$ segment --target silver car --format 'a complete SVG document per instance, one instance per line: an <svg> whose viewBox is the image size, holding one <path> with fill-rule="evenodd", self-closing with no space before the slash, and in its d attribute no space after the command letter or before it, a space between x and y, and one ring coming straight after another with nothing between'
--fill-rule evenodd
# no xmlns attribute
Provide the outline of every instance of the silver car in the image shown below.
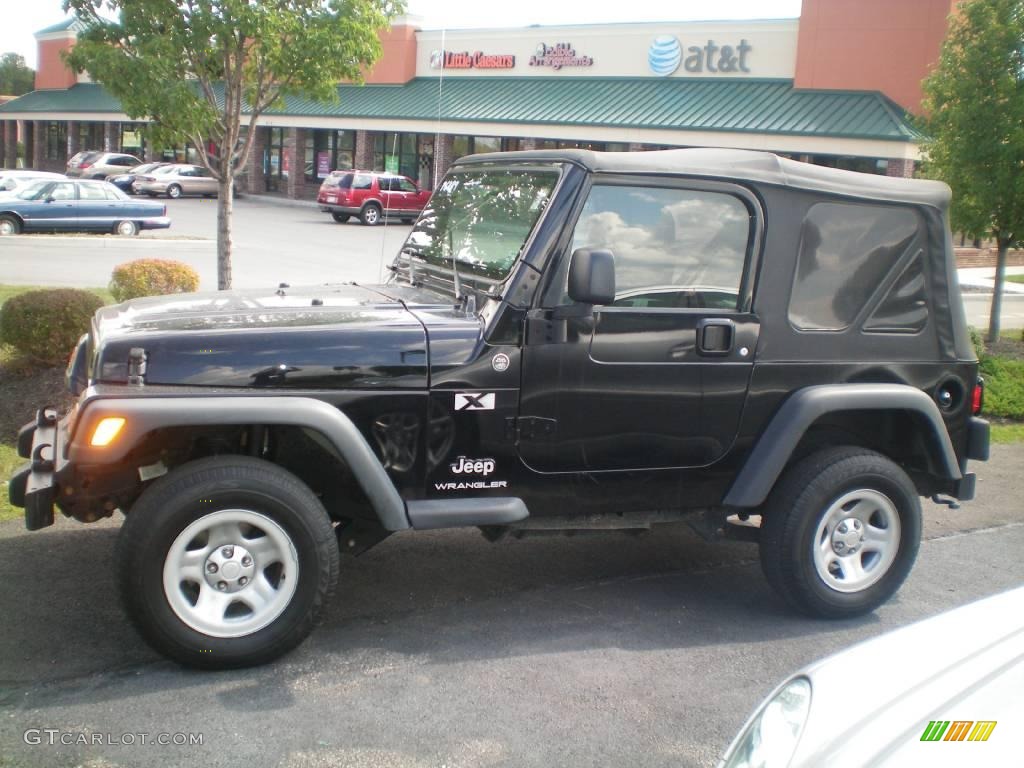
<svg viewBox="0 0 1024 768"><path fill-rule="evenodd" d="M18 191L32 184L37 181L49 179L65 179L64 175L50 172L30 170L5 170L0 170L0 197L7 197L15 195Z"/></svg>
<svg viewBox="0 0 1024 768"><path fill-rule="evenodd" d="M84 178L102 180L112 175L123 174L130 168L140 165L142 161L132 155L119 153L96 151L84 151L76 154L67 162L66 175L70 178Z"/></svg>
<svg viewBox="0 0 1024 768"><path fill-rule="evenodd" d="M727 751L718 768L851 768L865 766L1024 766L1018 734L1024 719L1024 586L902 628L860 644L807 667L784 682L757 709Z"/></svg>
<svg viewBox="0 0 1024 768"><path fill-rule="evenodd" d="M155 170L154 172L138 176L133 186L139 192L152 196L165 195L171 198L178 198L184 195L218 195L218 182L203 166L187 164L172 164Z"/></svg>

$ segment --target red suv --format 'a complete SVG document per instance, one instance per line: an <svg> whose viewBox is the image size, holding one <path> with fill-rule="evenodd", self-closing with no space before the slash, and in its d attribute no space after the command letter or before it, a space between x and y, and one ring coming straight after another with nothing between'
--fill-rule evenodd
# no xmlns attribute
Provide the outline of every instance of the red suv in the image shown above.
<svg viewBox="0 0 1024 768"><path fill-rule="evenodd" d="M406 223L412 222L423 209L430 197L430 192L421 189L407 177L392 174L368 171L347 170L332 172L322 183L317 198L322 210L332 213L334 220L340 223L347 222L352 215L358 215L363 224L373 226L379 224L385 214L399 217Z"/></svg>

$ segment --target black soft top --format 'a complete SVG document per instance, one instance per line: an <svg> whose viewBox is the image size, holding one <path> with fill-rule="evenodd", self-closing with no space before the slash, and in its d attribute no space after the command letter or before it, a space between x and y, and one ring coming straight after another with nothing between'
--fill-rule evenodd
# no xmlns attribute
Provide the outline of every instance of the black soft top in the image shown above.
<svg viewBox="0 0 1024 768"><path fill-rule="evenodd" d="M472 155L458 159L456 166L489 163L573 163L595 173L682 175L755 182L818 192L876 200L929 205L944 211L948 208L951 197L950 188L942 182L891 177L829 168L782 158L772 153L746 150L702 148L635 152L599 152L573 149L506 152Z"/></svg>

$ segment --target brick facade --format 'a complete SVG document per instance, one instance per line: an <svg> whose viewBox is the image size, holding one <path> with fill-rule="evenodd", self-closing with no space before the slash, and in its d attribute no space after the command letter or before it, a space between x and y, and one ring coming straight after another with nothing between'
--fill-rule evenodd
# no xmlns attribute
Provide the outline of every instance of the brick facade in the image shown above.
<svg viewBox="0 0 1024 768"><path fill-rule="evenodd" d="M39 170L45 169L47 164L45 155L46 149L46 122L42 121L32 121L31 126L31 132L33 139L30 153L26 144L26 157L31 157L31 163L28 164L31 168Z"/></svg>
<svg viewBox="0 0 1024 768"><path fill-rule="evenodd" d="M886 175L890 177L895 177L912 178L914 170L915 164L914 160L904 159L887 159Z"/></svg>
<svg viewBox="0 0 1024 768"><path fill-rule="evenodd" d="M246 164L245 172L246 178L245 191L251 194L258 194L266 191L266 181L263 170L264 154L267 142L267 128L255 128L250 154Z"/></svg>
<svg viewBox="0 0 1024 768"><path fill-rule="evenodd" d="M308 130L299 128L291 128L286 131L284 143L284 152L286 156L286 165L290 170L287 180L286 193L289 198L296 199L303 199L306 195L305 156L305 147Z"/></svg>
<svg viewBox="0 0 1024 768"><path fill-rule="evenodd" d="M355 136L354 163L355 168L361 170L369 170L373 168L374 158L374 133L367 131L357 131Z"/></svg>
<svg viewBox="0 0 1024 768"><path fill-rule="evenodd" d="M454 137L449 134L440 134L435 137L434 146L434 174L433 187L436 187L454 161Z"/></svg>
<svg viewBox="0 0 1024 768"><path fill-rule="evenodd" d="M957 268L995 267L997 260L997 248L964 248L958 247L954 249ZM1010 250L1007 255L1007 266L1018 267L1024 266L1024 250Z"/></svg>
<svg viewBox="0 0 1024 768"><path fill-rule="evenodd" d="M67 158L69 159L80 151L80 124L76 121L71 121L67 123L67 143L66 150Z"/></svg>
<svg viewBox="0 0 1024 768"><path fill-rule="evenodd" d="M119 123L111 122L104 123L103 147L103 151L108 152L115 152L119 151L118 143L119 133Z"/></svg>
<svg viewBox="0 0 1024 768"><path fill-rule="evenodd" d="M4 166L10 168L16 168L18 161L18 133L19 123L15 120L4 121L4 131L3 140L5 147L5 159Z"/></svg>

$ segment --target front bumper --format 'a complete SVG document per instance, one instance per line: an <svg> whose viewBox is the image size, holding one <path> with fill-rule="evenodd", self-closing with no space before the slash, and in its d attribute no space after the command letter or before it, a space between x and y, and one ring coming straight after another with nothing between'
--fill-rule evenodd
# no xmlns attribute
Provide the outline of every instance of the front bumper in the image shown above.
<svg viewBox="0 0 1024 768"><path fill-rule="evenodd" d="M56 408L45 408L37 412L36 420L22 427L18 436L18 451L20 456L30 460L14 474L9 484L9 499L12 505L25 508L26 529L34 531L54 524L54 506L58 485L58 477L69 463L63 454L68 435L69 417L59 420Z"/></svg>

